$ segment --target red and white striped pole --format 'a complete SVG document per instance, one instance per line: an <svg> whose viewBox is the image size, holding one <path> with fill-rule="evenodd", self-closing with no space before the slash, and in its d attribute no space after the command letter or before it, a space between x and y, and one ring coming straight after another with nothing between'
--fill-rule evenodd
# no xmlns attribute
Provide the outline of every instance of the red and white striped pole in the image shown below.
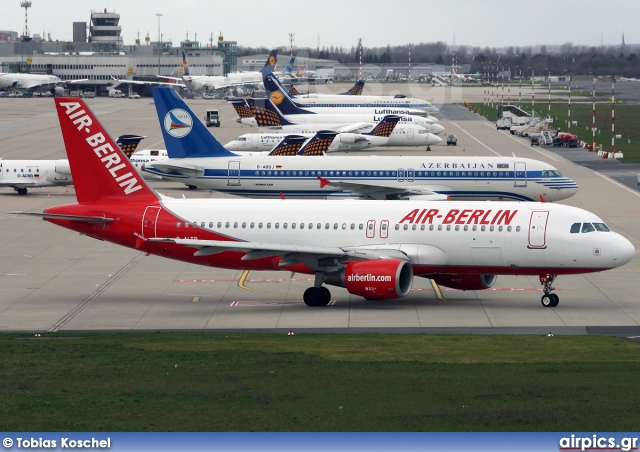
<svg viewBox="0 0 640 452"><path fill-rule="evenodd" d="M531 67L532 73L532 116L536 115L535 114L535 80L534 69L535 68Z"/></svg>
<svg viewBox="0 0 640 452"><path fill-rule="evenodd" d="M568 73L569 78L568 83L568 125L567 132L570 133L571 123L571 73L571 69L569 66Z"/></svg>
<svg viewBox="0 0 640 452"><path fill-rule="evenodd" d="M501 76L501 105L504 105L504 64L502 65Z"/></svg>
<svg viewBox="0 0 640 452"><path fill-rule="evenodd" d="M551 72L549 68L548 73L548 114L549 120L551 117Z"/></svg>
<svg viewBox="0 0 640 452"><path fill-rule="evenodd" d="M507 73L508 81L508 104L511 104L510 93L510 83L511 79L510 74L511 76L510 67L510 62L508 62L508 75Z"/></svg>
<svg viewBox="0 0 640 452"><path fill-rule="evenodd" d="M519 66L519 90L518 103L518 107L521 107L521 99L522 81L522 66Z"/></svg>
<svg viewBox="0 0 640 452"><path fill-rule="evenodd" d="M486 70L486 63L483 68L484 69L483 74L483 105L486 106L487 104L486 93L487 89L486 78L487 73Z"/></svg>
<svg viewBox="0 0 640 452"><path fill-rule="evenodd" d="M595 96L596 84L596 74L594 70L592 74L593 75L592 98L592 151L596 151L596 140L595 136L596 130L596 100Z"/></svg>
<svg viewBox="0 0 640 452"><path fill-rule="evenodd" d="M612 115L611 119L612 123L612 141L611 150L612 154L615 154L615 77L613 72L612 75L612 97L611 101L612 107Z"/></svg>
<svg viewBox="0 0 640 452"><path fill-rule="evenodd" d="M411 81L411 45L409 42L408 47L408 61L409 65L408 70L408 81Z"/></svg>
<svg viewBox="0 0 640 452"><path fill-rule="evenodd" d="M362 55L363 51L362 44L362 38L359 38L358 43L359 41L359 80L362 80Z"/></svg>

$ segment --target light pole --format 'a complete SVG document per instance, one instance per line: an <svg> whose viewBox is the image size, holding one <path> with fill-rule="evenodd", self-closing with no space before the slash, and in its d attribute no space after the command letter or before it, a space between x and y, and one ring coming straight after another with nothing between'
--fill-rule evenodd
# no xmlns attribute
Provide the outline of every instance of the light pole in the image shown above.
<svg viewBox="0 0 640 452"><path fill-rule="evenodd" d="M158 18L158 47L159 45L158 52L158 75L160 75L160 58L162 50L161 38L160 27L160 18L164 15L160 13L155 13Z"/></svg>
<svg viewBox="0 0 640 452"><path fill-rule="evenodd" d="M592 78L592 147L591 151L596 151L596 140L595 136L596 128L596 101L595 94L597 77L596 76L596 72L595 70L591 72Z"/></svg>
<svg viewBox="0 0 640 452"><path fill-rule="evenodd" d="M532 87L532 116L535 116L535 88L534 84L535 82L534 67L530 67L531 71Z"/></svg>
<svg viewBox="0 0 640 452"><path fill-rule="evenodd" d="M544 70L548 72L548 114L549 120L551 117L551 72L550 68L544 68L546 69Z"/></svg>

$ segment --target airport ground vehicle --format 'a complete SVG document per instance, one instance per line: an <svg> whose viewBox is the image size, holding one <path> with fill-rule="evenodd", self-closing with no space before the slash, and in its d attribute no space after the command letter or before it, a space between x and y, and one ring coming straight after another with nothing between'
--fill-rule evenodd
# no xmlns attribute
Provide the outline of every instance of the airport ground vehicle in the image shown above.
<svg viewBox="0 0 640 452"><path fill-rule="evenodd" d="M125 97L125 95L121 90L115 89L109 89L108 96L111 97L115 97L120 98Z"/></svg>
<svg viewBox="0 0 640 452"><path fill-rule="evenodd" d="M508 130L510 129L512 125L512 121L510 117L503 117L496 122L496 129L499 130Z"/></svg>
<svg viewBox="0 0 640 452"><path fill-rule="evenodd" d="M139 99L142 97L139 94L135 93L130 93L128 97L130 99Z"/></svg>
<svg viewBox="0 0 640 452"><path fill-rule="evenodd" d="M457 144L457 137L454 135L452 134L447 136L447 146L452 145L456 146Z"/></svg>
<svg viewBox="0 0 640 452"><path fill-rule="evenodd" d="M540 141L539 137L535 136L531 136L533 137L530 137L530 146L538 146L540 145Z"/></svg>
<svg viewBox="0 0 640 452"><path fill-rule="evenodd" d="M206 111L205 119L205 123L207 127L213 127L211 126L220 127L219 110L210 109Z"/></svg>

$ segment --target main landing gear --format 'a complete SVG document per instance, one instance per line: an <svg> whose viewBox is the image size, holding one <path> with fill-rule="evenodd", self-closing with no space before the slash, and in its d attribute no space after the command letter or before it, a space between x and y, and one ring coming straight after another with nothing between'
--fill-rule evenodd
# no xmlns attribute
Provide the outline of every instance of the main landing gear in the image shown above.
<svg viewBox="0 0 640 452"><path fill-rule="evenodd" d="M543 287L544 294L541 299L541 304L545 307L556 307L559 303L559 296L556 294L550 292L556 289L552 285L557 276L558 275L554 275L544 274L539 277L541 283Z"/></svg>
<svg viewBox="0 0 640 452"><path fill-rule="evenodd" d="M14 187L14 190L20 195L26 195L27 193L27 188L22 188Z"/></svg>

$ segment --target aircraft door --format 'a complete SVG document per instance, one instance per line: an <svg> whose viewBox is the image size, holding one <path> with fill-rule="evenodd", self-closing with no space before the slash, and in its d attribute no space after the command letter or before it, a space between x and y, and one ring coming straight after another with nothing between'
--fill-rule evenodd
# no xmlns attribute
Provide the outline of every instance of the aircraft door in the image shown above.
<svg viewBox="0 0 640 452"><path fill-rule="evenodd" d="M369 220L367 221L366 232L366 237L369 238L374 238L375 236L375 220Z"/></svg>
<svg viewBox="0 0 640 452"><path fill-rule="evenodd" d="M413 128L408 128L407 131L407 138L411 140L414 138L414 132Z"/></svg>
<svg viewBox="0 0 640 452"><path fill-rule="evenodd" d="M528 248L542 249L546 248L546 229L549 213L548 211L534 211L531 215L529 230L529 244Z"/></svg>
<svg viewBox="0 0 640 452"><path fill-rule="evenodd" d="M380 238L388 238L389 220L382 220L380 226Z"/></svg>
<svg viewBox="0 0 640 452"><path fill-rule="evenodd" d="M527 183L526 164L524 162L514 162L514 186L519 187L517 186L526 187Z"/></svg>
<svg viewBox="0 0 640 452"><path fill-rule="evenodd" d="M258 134L251 134L251 148L254 149L260 149L260 138Z"/></svg>
<svg viewBox="0 0 640 452"><path fill-rule="evenodd" d="M157 237L156 229L157 221L160 211L160 207L150 206L145 209L142 221L142 236L146 238L153 238Z"/></svg>
<svg viewBox="0 0 640 452"><path fill-rule="evenodd" d="M240 161L230 161L228 164L228 181L227 185L232 186L241 186L240 179Z"/></svg>

